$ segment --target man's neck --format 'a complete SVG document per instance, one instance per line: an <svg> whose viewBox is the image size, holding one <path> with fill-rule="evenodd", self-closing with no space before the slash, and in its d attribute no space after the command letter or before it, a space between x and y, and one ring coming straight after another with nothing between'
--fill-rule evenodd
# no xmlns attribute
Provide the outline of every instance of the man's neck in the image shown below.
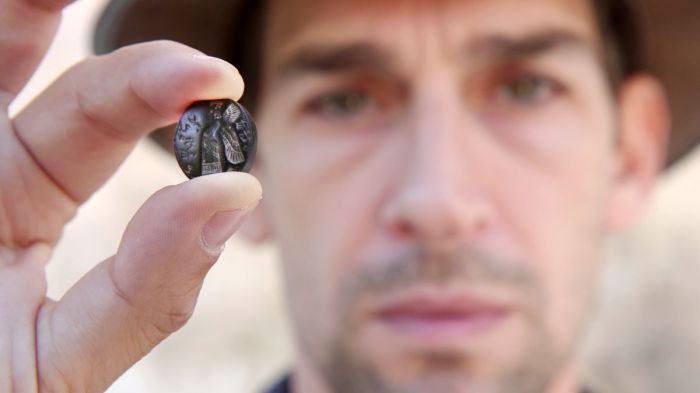
<svg viewBox="0 0 700 393"><path fill-rule="evenodd" d="M291 382L291 393L301 392L308 393L336 393L325 383L316 370L307 362L300 358L296 364ZM542 393L578 393L582 390L579 369L579 363L572 361L562 368L562 370L556 378L550 389Z"/></svg>

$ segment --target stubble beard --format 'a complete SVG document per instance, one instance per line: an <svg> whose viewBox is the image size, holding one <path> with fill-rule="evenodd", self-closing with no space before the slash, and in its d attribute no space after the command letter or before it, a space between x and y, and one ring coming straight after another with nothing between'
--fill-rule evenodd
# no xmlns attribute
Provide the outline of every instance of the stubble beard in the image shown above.
<svg viewBox="0 0 700 393"><path fill-rule="evenodd" d="M519 358L510 369L501 371L496 378L486 381L477 379L466 371L457 369L454 365L480 361L475 354L454 351L428 352L421 354L422 360L427 366L422 374L397 385L389 384L379 371L359 356L354 355L350 346L353 341L341 339L335 342L327 361L321 367L323 375L334 393L545 393L552 383L554 378L565 362L565 358L555 350L549 337L540 329L523 349Z"/></svg>
<svg viewBox="0 0 700 393"><path fill-rule="evenodd" d="M543 314L546 307L543 288L532 273L526 269L527 264L500 260L484 253L473 250L466 250L457 255L443 256L429 255L421 248L388 263L366 266L378 266L364 272L342 289L338 304L339 328L336 334L328 340L321 342L318 337L301 337L302 350L310 356L310 360L333 393L545 393L570 357L572 349L558 350L554 335L547 328ZM479 354L455 350L451 351L445 350L411 354L418 357L424 366L420 374L398 384L389 382L380 369L357 350L357 333L350 320L353 306L362 295L386 293L401 287L408 288L420 284L440 284L454 281L462 283L474 282L506 285L519 291L527 301L526 319L529 339L522 343L521 349L510 363L501 370L497 370L489 380L484 380L477 375L471 375L468 368L457 366L479 362ZM430 263L426 263L426 258L431 258Z"/></svg>

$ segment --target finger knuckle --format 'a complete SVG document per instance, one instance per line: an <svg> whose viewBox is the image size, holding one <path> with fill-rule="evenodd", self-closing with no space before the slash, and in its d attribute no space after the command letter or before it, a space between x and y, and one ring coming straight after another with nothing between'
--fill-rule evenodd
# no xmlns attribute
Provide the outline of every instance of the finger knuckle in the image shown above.
<svg viewBox="0 0 700 393"><path fill-rule="evenodd" d="M156 335L155 339L161 338L169 335L183 327L191 318L193 314L193 307L184 305L179 308L176 308L160 313L158 317L152 322L152 327L156 330Z"/></svg>

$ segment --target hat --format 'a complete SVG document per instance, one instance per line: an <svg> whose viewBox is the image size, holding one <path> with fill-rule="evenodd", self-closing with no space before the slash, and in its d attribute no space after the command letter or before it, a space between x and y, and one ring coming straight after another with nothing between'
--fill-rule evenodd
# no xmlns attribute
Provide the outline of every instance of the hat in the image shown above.
<svg viewBox="0 0 700 393"><path fill-rule="evenodd" d="M255 27L262 23L262 16L256 10L260 0L111 0L102 14L96 27L94 46L96 53L103 54L122 46L134 43L162 39L174 40L195 48L209 55L223 58L238 66L234 54L237 49ZM671 135L668 156L668 165L677 161L700 141L700 22L700 0L628 0L636 14L646 57L647 68L661 80L668 92L674 126ZM168 147L172 144L168 136L160 136L161 145ZM255 86L248 85L248 95L255 94Z"/></svg>

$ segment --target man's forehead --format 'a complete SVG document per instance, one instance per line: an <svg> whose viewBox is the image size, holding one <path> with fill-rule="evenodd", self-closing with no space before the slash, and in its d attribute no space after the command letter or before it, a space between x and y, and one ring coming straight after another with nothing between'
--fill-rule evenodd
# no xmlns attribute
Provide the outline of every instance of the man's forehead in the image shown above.
<svg viewBox="0 0 700 393"><path fill-rule="evenodd" d="M598 42L594 14L589 0L380 0L271 0L268 10L265 40L267 61L274 63L310 46L345 45L352 42L371 42L384 47L400 47L401 41L416 43L428 36L440 36L449 39L465 40L482 38L495 35L516 37L530 34L559 31L579 38L592 44Z"/></svg>

